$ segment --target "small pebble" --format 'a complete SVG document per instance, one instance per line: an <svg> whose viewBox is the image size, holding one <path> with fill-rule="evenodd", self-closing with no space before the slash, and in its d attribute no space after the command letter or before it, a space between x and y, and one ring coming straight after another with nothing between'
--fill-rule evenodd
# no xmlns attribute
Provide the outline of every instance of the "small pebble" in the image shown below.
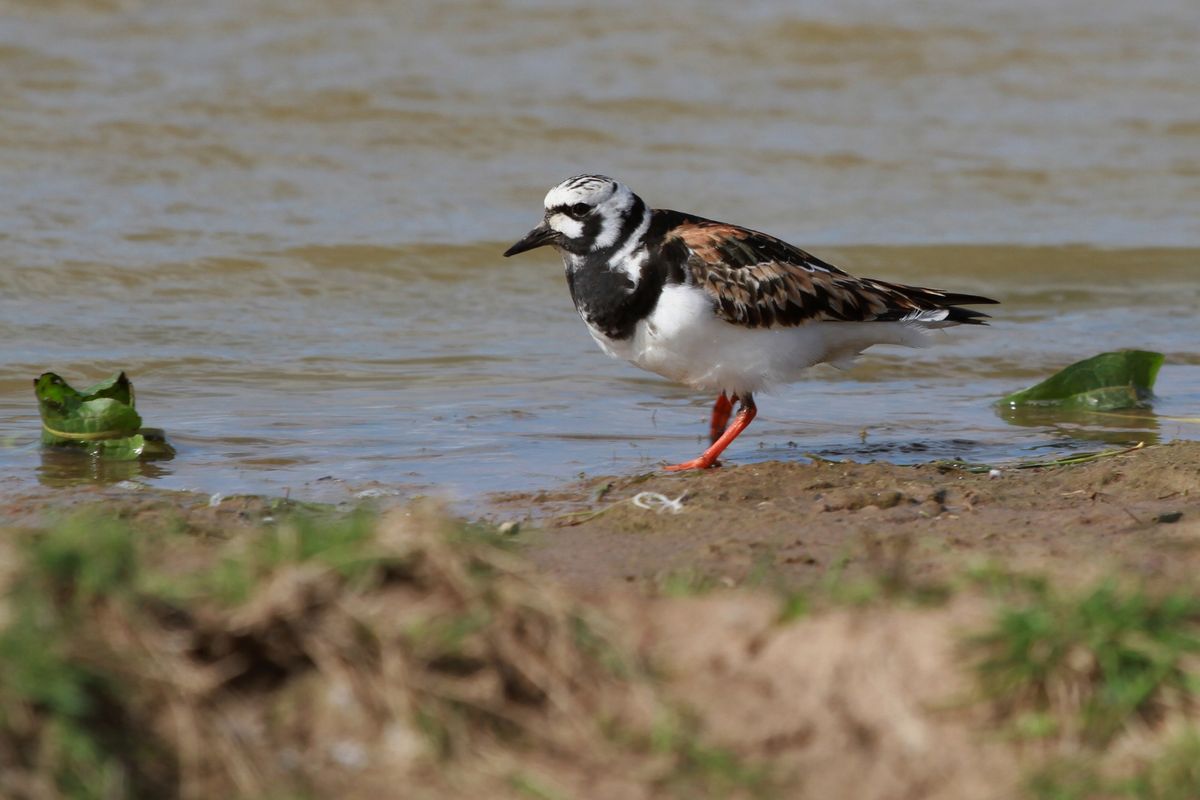
<svg viewBox="0 0 1200 800"><path fill-rule="evenodd" d="M998 469L991 469L988 473L988 479L997 479L1002 477L1002 472Z"/></svg>
<svg viewBox="0 0 1200 800"><path fill-rule="evenodd" d="M520 530L520 523L512 521L508 521L500 524L497 529L499 534L507 536L514 536L518 534Z"/></svg>

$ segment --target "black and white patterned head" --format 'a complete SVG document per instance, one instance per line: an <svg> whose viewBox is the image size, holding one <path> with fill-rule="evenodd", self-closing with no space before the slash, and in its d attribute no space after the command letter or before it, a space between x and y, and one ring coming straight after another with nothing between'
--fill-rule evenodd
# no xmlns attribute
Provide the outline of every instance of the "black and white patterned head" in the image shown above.
<svg viewBox="0 0 1200 800"><path fill-rule="evenodd" d="M644 203L628 187L606 176L589 174L570 177L549 190L544 199L545 216L541 224L504 254L508 256L549 244L577 255L607 250L621 242L638 226L646 212Z"/></svg>

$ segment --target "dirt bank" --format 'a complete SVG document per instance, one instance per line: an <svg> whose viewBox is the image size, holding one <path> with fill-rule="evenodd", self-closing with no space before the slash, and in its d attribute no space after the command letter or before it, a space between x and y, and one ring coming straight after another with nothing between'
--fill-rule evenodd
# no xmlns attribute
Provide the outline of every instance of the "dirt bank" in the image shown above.
<svg viewBox="0 0 1200 800"><path fill-rule="evenodd" d="M500 514L540 519L541 532L529 537L528 556L547 572L576 585L655 581L685 570L733 585L766 571L798 586L815 585L831 576L902 569L909 578L937 580L970 565L992 560L1076 579L1112 571L1148 577L1185 577L1200 572L1200 442L1178 442L1136 450L1078 465L978 473L943 465L898 466L884 463L767 463L701 472L594 478L557 492L497 497ZM653 509L662 500L646 493L679 500L679 511ZM639 495L650 510L631 502Z"/></svg>

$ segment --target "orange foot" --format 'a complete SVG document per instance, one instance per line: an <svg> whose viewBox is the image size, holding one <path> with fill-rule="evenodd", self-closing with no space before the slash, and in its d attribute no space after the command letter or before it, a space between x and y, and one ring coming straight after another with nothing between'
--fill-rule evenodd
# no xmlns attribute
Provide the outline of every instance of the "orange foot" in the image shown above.
<svg viewBox="0 0 1200 800"><path fill-rule="evenodd" d="M678 464L668 466L663 469L670 471L680 471L694 469L708 469L719 465L718 457L724 450L750 423L756 417L756 407L751 395L747 394L741 400L741 407L732 423L710 447L696 459Z"/></svg>
<svg viewBox="0 0 1200 800"><path fill-rule="evenodd" d="M715 459L707 460L702 456L692 460L678 464L665 466L662 468L666 471L681 471L695 469L703 469L716 468L721 466L721 462Z"/></svg>

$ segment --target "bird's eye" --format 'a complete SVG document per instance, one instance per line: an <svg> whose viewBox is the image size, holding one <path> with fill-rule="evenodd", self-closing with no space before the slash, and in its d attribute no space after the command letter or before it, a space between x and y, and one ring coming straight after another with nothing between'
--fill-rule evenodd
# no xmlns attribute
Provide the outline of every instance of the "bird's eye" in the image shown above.
<svg viewBox="0 0 1200 800"><path fill-rule="evenodd" d="M590 206L584 203L577 203L568 209L570 216L577 218L581 218L587 214L590 210Z"/></svg>

